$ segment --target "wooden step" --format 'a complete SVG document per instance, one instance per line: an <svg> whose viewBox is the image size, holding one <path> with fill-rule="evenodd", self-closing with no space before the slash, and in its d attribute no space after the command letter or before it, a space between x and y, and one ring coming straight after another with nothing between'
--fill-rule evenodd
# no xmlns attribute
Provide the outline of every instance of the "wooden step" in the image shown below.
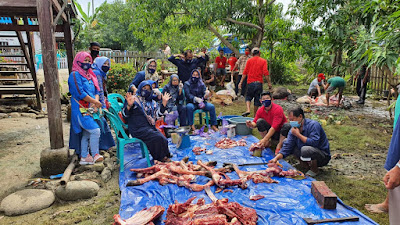
<svg viewBox="0 0 400 225"><path fill-rule="evenodd" d="M5 46L0 46L0 48L21 48L21 46L19 45L9 45Z"/></svg>
<svg viewBox="0 0 400 225"><path fill-rule="evenodd" d="M1 71L0 69L0 74L8 74L23 73L30 73L30 71Z"/></svg>
<svg viewBox="0 0 400 225"><path fill-rule="evenodd" d="M15 81L33 81L33 79L0 79L0 82L9 82L12 81L10 82Z"/></svg>
<svg viewBox="0 0 400 225"><path fill-rule="evenodd" d="M6 37L13 38L17 38L17 36L15 35L7 35L3 34L5 35L0 35L0 37Z"/></svg>
<svg viewBox="0 0 400 225"><path fill-rule="evenodd" d="M11 88L3 88L3 86L0 86L0 94L25 94L29 95L31 94L35 94L36 92L34 87L17 87L15 86Z"/></svg>
<svg viewBox="0 0 400 225"><path fill-rule="evenodd" d="M4 66L2 65L7 66L15 66L19 65L24 66L22 65L27 65L27 63L0 63L0 66Z"/></svg>
<svg viewBox="0 0 400 225"><path fill-rule="evenodd" d="M13 55L9 54L11 55L4 54L0 54L0 57L26 57L23 55Z"/></svg>

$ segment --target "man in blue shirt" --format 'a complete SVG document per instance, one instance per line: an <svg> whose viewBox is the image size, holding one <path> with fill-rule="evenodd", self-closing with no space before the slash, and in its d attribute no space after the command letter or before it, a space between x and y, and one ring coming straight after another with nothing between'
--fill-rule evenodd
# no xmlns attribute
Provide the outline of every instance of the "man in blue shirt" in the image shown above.
<svg viewBox="0 0 400 225"><path fill-rule="evenodd" d="M183 55L182 54L174 55L168 58L169 61L178 67L178 75L180 80L184 83L190 79L192 71L198 67L201 62L205 61L205 58L200 56L193 55L192 50L191 51L190 49L185 51Z"/></svg>
<svg viewBox="0 0 400 225"><path fill-rule="evenodd" d="M329 142L321 125L316 121L304 118L304 113L300 106L289 110L289 116L290 124L292 127L285 142L284 140L283 146L277 155L270 162L276 163L279 160L293 154L300 159L300 163L311 169L306 174L310 176L315 176L319 172L318 168L327 165L331 158L330 153Z"/></svg>

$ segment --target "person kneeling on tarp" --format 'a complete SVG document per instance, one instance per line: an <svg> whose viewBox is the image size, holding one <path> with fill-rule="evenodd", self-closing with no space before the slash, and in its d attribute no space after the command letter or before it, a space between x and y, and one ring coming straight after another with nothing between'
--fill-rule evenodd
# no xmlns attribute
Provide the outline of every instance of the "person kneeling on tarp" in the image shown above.
<svg viewBox="0 0 400 225"><path fill-rule="evenodd" d="M272 102L271 92L267 91L262 93L260 102L262 103L262 107L257 110L255 117L253 121L246 121L246 126L253 129L253 128L257 127L259 132L262 137L260 143L263 148L269 147L271 139L280 140L276 148L276 154L281 149L284 139L286 138L291 127L287 120L283 110L281 106Z"/></svg>
<svg viewBox="0 0 400 225"><path fill-rule="evenodd" d="M293 154L300 159L300 163L305 167L311 169L306 174L313 177L319 173L318 167L326 166L331 159L330 152L329 142L323 129L319 122L309 119L305 119L303 110L299 107L288 110L290 123L292 127L288 134L288 138L284 141L282 149L279 152L270 162L275 163L279 160Z"/></svg>
<svg viewBox="0 0 400 225"><path fill-rule="evenodd" d="M171 156L168 146L168 141L160 131L156 129L155 124L156 120L162 116L166 108L167 103L171 96L166 92L162 97L162 105L153 100L151 85L149 81L141 81L137 90L137 96L132 94L129 92L126 94L124 106L122 113L125 120L128 124L128 128L129 132L132 136L141 140L147 145L148 149L154 160L164 161L168 161Z"/></svg>

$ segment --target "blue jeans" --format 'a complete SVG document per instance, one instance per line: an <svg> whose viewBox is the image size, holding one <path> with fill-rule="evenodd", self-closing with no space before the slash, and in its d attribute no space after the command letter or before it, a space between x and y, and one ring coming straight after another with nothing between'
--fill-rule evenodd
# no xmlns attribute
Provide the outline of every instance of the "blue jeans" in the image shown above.
<svg viewBox="0 0 400 225"><path fill-rule="evenodd" d="M199 109L198 104L189 103L186 105L188 124L190 126L194 124L194 114L193 114L195 110ZM205 106L202 111L206 111L210 113L210 121L211 125L217 125L217 122L215 108L213 104L206 102L205 101Z"/></svg>
<svg viewBox="0 0 400 225"><path fill-rule="evenodd" d="M179 116L179 120L180 126L187 126L187 117L186 106L182 105L177 105L177 108Z"/></svg>
<svg viewBox="0 0 400 225"><path fill-rule="evenodd" d="M82 132L81 149L81 157L87 157L89 153L88 148L89 143L90 145L90 149L92 156L99 154L99 144L100 132L100 128L99 128L88 130L82 128Z"/></svg>

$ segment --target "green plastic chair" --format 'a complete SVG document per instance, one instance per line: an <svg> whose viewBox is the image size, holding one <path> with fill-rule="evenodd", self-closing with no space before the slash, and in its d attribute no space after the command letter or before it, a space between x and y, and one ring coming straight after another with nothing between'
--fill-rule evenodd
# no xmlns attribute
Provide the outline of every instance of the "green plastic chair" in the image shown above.
<svg viewBox="0 0 400 225"><path fill-rule="evenodd" d="M112 94L108 94L107 97L108 100L113 107L118 110L118 112L122 110L125 99L123 96L117 93L110 93Z"/></svg>
<svg viewBox="0 0 400 225"><path fill-rule="evenodd" d="M123 128L122 121L119 119L120 118L107 110L104 110L108 119L109 119L112 126L115 132L117 141L117 156L119 160L120 166L120 172L123 171L124 167L124 148L126 144L133 143L140 143L141 150L142 154L142 157L145 157L148 165L149 167L152 166L150 160L149 156L149 152L146 144L141 140L137 138L132 138L128 137L128 136ZM121 135L122 137L119 136Z"/></svg>
<svg viewBox="0 0 400 225"><path fill-rule="evenodd" d="M202 109L198 109L194 111L193 116L194 118L197 113L199 116L199 121L201 126L202 124L202 118L204 118L205 120L206 125L209 125L209 119L210 121L209 112L205 111L202 110ZM202 113L205 113L205 115L206 116L202 117Z"/></svg>

